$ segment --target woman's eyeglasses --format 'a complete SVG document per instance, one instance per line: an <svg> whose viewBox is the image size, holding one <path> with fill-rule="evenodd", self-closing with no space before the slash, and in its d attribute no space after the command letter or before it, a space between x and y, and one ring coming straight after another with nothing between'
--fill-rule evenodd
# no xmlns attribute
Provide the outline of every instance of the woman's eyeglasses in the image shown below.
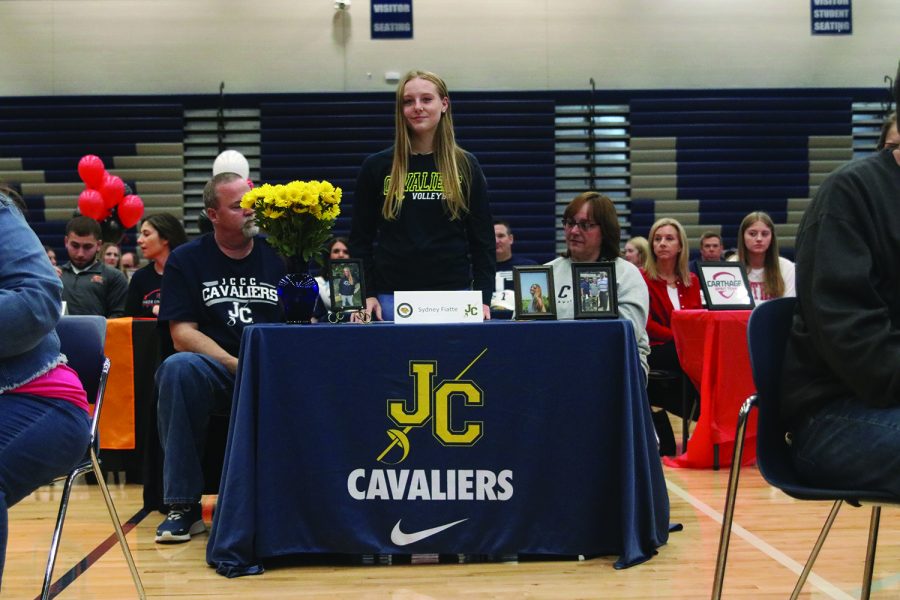
<svg viewBox="0 0 900 600"><path fill-rule="evenodd" d="M571 229L577 227L583 232L587 232L598 226L598 224L593 222L587 221L576 221L571 219L563 218L562 223L564 229Z"/></svg>

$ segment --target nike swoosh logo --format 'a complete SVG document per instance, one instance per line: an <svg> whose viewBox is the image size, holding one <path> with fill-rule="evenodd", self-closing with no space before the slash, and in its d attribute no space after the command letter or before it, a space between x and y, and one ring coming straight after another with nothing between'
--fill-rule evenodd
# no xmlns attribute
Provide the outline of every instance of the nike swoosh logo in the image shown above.
<svg viewBox="0 0 900 600"><path fill-rule="evenodd" d="M398 546L405 546L420 541L461 523L469 519L463 519L421 531L410 533L404 533L400 528L401 518L395 525L391 533L391 542Z"/></svg>

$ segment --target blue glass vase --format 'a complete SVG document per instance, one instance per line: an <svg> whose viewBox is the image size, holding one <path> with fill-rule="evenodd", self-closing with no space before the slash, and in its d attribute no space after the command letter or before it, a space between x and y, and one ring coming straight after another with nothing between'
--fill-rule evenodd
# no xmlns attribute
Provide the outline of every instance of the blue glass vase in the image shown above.
<svg viewBox="0 0 900 600"><path fill-rule="evenodd" d="M318 285L315 278L306 273L288 273L277 283L277 293L285 314L285 322L291 324L310 323L319 295Z"/></svg>

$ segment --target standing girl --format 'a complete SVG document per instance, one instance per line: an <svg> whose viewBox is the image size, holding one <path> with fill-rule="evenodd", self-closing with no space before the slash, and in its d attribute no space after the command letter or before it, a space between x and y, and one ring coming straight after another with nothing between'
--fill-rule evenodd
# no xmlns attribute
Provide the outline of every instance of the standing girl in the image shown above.
<svg viewBox="0 0 900 600"><path fill-rule="evenodd" d="M456 144L447 87L440 77L430 72L410 71L400 83L396 94L394 146L368 157L363 164L356 186L350 241L351 255L363 260L367 289L372 291L366 301L366 312L378 319L390 318L393 313L393 292L399 290L454 290L473 289L481 292L485 319L490 319L489 304L494 285L495 261L494 236L485 180L478 161Z"/></svg>

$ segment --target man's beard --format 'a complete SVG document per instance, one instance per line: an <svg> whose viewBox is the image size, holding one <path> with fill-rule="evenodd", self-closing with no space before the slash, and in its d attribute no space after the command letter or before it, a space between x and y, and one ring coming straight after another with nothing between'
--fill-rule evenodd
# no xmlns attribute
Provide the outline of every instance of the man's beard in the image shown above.
<svg viewBox="0 0 900 600"><path fill-rule="evenodd" d="M256 224L255 219L249 219L243 224L242 229L243 235L247 238L252 238L258 235L260 231L260 227Z"/></svg>
<svg viewBox="0 0 900 600"><path fill-rule="evenodd" d="M86 269L92 265L96 262L96 255L95 257L85 260L76 261L70 257L70 261L74 267L80 270Z"/></svg>

